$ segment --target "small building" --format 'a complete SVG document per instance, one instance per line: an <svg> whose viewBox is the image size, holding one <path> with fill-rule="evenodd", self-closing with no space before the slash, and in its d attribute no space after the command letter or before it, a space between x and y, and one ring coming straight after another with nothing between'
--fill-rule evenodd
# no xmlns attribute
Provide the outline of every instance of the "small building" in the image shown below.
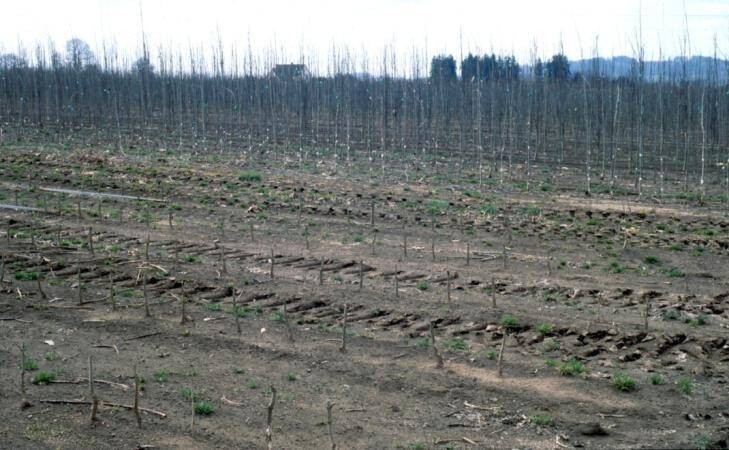
<svg viewBox="0 0 729 450"><path fill-rule="evenodd" d="M305 64L277 64L271 71L271 75L277 78L282 79L289 79L306 78L310 75Z"/></svg>

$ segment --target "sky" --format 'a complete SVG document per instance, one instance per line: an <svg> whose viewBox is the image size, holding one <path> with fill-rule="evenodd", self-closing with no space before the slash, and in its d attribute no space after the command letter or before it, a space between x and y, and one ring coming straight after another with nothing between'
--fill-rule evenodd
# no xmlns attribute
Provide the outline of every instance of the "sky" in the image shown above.
<svg viewBox="0 0 729 450"><path fill-rule="evenodd" d="M729 0L357 0L273 0L251 1L223 0L9 0L0 4L0 52L13 52L20 45L27 47L53 40L60 49L71 36L81 38L97 51L104 45L116 47L121 55L139 54L143 30L150 47L188 53L191 46L207 52L220 39L228 52L234 45L238 51L270 55L278 62L299 61L301 53L326 60L333 48L346 49L354 55L367 54L371 65L382 59L386 48L404 63L417 51L422 55L482 53L513 54L522 62L528 62L533 54L543 58L563 49L570 59L591 56L596 46L601 56L636 55L638 44L642 41L646 59L677 56L683 53L713 55L715 39L720 57L729 57Z"/></svg>

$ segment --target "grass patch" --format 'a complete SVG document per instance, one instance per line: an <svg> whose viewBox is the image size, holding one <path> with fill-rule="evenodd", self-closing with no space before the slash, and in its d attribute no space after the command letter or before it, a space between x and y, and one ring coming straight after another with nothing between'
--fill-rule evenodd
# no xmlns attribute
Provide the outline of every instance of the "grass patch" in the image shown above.
<svg viewBox="0 0 729 450"><path fill-rule="evenodd" d="M209 415L213 414L215 410L215 406L211 403L207 401L199 401L195 403L194 408L195 413L199 415Z"/></svg>
<svg viewBox="0 0 729 450"><path fill-rule="evenodd" d="M636 381L631 377L626 374L622 373L615 373L613 376L613 386L619 390L627 392L635 389L636 385Z"/></svg>
<svg viewBox="0 0 729 450"><path fill-rule="evenodd" d="M588 372L582 363L573 358L569 362L562 363L557 366L560 375L565 376L570 376L581 375Z"/></svg>
<svg viewBox="0 0 729 450"><path fill-rule="evenodd" d="M502 316L501 322L500 322L503 327L507 329L511 329L517 327L518 325L518 319L514 316L509 314L505 314L507 315Z"/></svg>
<svg viewBox="0 0 729 450"><path fill-rule="evenodd" d="M644 262L647 264L652 265L656 265L660 264L660 261L658 257L654 256L647 256L644 258Z"/></svg>
<svg viewBox="0 0 729 450"><path fill-rule="evenodd" d="M186 388L181 389L180 393L183 398L188 401L198 401L200 398L198 394L194 393L191 388Z"/></svg>
<svg viewBox="0 0 729 450"><path fill-rule="evenodd" d="M537 326L537 331L541 334L545 335L551 333L553 329L551 325L549 324L541 324Z"/></svg>
<svg viewBox="0 0 729 450"><path fill-rule="evenodd" d="M426 291L430 288L427 282L428 281L422 280L417 283L416 288L421 291Z"/></svg>
<svg viewBox="0 0 729 450"><path fill-rule="evenodd" d="M651 384L654 385L664 385L665 383L665 379L659 374L652 374L649 379Z"/></svg>
<svg viewBox="0 0 729 450"><path fill-rule="evenodd" d="M560 349L562 347L561 346L560 342L554 339L548 339L543 342L545 343L544 344L542 350L547 353L555 351Z"/></svg>
<svg viewBox="0 0 729 450"><path fill-rule="evenodd" d="M167 382L172 374L172 373L166 370L161 370L154 372L153 377L156 381L161 383L163 382Z"/></svg>
<svg viewBox="0 0 729 450"><path fill-rule="evenodd" d="M689 396L693 394L694 390L694 383L692 379L688 378L682 378L677 381L677 387L680 392L684 394Z"/></svg>
<svg viewBox="0 0 729 450"><path fill-rule="evenodd" d="M40 274L36 271L19 271L14 273L14 278L19 281L34 281L38 279Z"/></svg>
<svg viewBox="0 0 729 450"><path fill-rule="evenodd" d="M257 171L246 170L248 171L243 171L239 173L238 177L239 181L246 182L258 182L262 181L262 174Z"/></svg>
<svg viewBox="0 0 729 450"><path fill-rule="evenodd" d="M33 384L39 385L48 384L56 380L56 374L53 372L40 372L36 374L32 381Z"/></svg>
<svg viewBox="0 0 729 450"><path fill-rule="evenodd" d="M445 348L452 351L464 351L468 350L469 346L466 341L460 338L456 338L451 340L443 340L442 343Z"/></svg>
<svg viewBox="0 0 729 450"><path fill-rule="evenodd" d="M23 365L23 369L26 371L33 371L38 370L38 365L37 361L30 359L26 359Z"/></svg>
<svg viewBox="0 0 729 450"><path fill-rule="evenodd" d="M538 426L549 427L554 425L554 418L550 415L545 413L535 414L535 415L531 417L531 422Z"/></svg>

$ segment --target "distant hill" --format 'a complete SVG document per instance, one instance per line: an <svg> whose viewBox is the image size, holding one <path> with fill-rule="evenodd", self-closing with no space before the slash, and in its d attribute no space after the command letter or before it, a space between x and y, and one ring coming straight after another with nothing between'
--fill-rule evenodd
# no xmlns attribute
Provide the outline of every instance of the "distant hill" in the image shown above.
<svg viewBox="0 0 729 450"><path fill-rule="evenodd" d="M660 61L645 61L645 75L647 79L658 79L661 75L667 78L674 77L680 78L684 72L689 79L704 79L716 76L719 82L726 82L729 78L729 61L702 56L695 56L690 58L683 58L679 57ZM592 58L570 62L571 73L597 72L610 77L630 76L637 71L638 63L635 58L624 56L618 56L610 58Z"/></svg>

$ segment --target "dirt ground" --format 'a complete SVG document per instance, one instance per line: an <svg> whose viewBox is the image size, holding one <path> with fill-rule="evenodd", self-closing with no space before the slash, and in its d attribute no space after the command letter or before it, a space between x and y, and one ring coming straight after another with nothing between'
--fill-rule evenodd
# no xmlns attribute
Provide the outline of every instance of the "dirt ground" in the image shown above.
<svg viewBox="0 0 729 450"><path fill-rule="evenodd" d="M267 408L275 389L271 434L273 449L330 448L332 438L339 449L554 448L726 448L729 435L729 221L725 204L694 205L674 199L591 196L489 183L482 191L472 185L424 180L401 183L341 171L258 167L234 157L195 158L38 151L20 148L0 151L0 204L21 204L35 211L0 210L0 251L4 260L0 292L0 397L4 406L0 428L0 448L266 448ZM49 187L146 197L164 202L52 192ZM100 401L96 422L90 421L88 358L93 357L94 392ZM141 428L132 409L136 369L141 392ZM23 371L28 407L22 408L21 375ZM329 424L326 403L334 402Z"/></svg>

